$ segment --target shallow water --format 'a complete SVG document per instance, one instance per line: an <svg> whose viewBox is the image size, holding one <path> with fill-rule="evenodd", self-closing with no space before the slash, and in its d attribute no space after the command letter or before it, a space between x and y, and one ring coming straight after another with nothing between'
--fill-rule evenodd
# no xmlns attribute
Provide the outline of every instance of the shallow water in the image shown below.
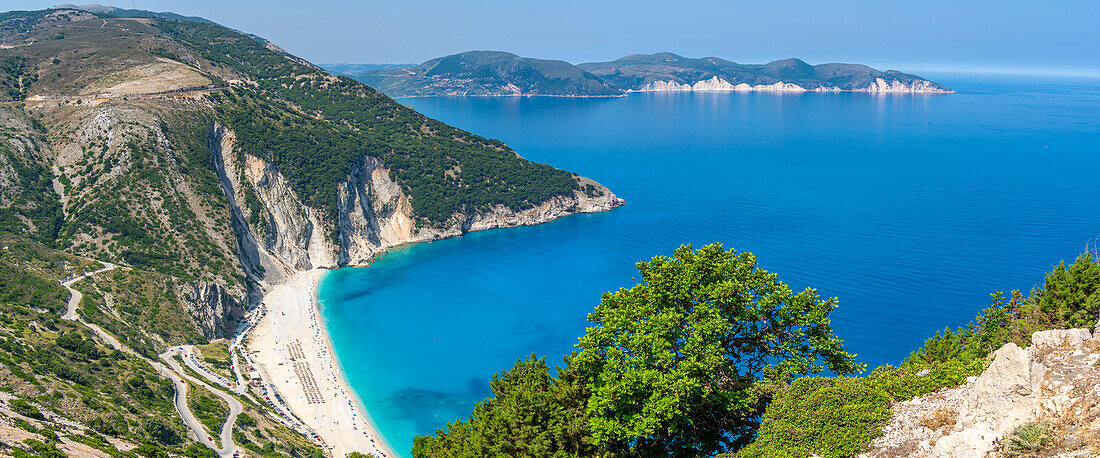
<svg viewBox="0 0 1100 458"><path fill-rule="evenodd" d="M933 75L960 94L932 96L875 96L863 94L638 94L611 99L529 98L416 98L401 101L425 114L483 136L502 139L525 157L594 178L627 200L627 205L606 213L572 216L539 226L488 231L392 251L366 269L340 269L327 276L320 289L321 304L338 355L350 380L384 435L401 453L410 450L413 435L425 434L471 412L474 404L488 395L488 377L533 352L557 364L584 331L586 317L603 292L634 284L634 262L671 251L682 243L717 243L755 253L762 265L796 288L816 287L823 296L839 296L841 306L833 315L836 331L869 367L899 361L937 329L963 325L988 304L990 291L1031 288L1058 260L1072 258L1100 235L1100 157L1100 81L1047 78Z"/></svg>

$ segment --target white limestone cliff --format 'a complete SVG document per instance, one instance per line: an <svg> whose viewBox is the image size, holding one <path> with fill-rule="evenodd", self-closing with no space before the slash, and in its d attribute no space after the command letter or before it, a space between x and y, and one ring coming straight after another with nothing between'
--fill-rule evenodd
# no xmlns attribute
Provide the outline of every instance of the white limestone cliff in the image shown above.
<svg viewBox="0 0 1100 458"><path fill-rule="evenodd" d="M947 89L925 80L918 80L908 83L897 80L887 80L881 77L866 86L852 89L843 89L834 85L830 86L824 85L808 88L795 84L781 81L771 84L750 85L746 83L734 84L717 76L713 76L709 79L701 80L691 84L685 83L679 83L673 80L663 81L658 80L647 83L639 88L629 92L754 92L800 93L809 91L816 92L840 92L844 91L883 94L889 93L900 94L937 94L954 93L954 91Z"/></svg>
<svg viewBox="0 0 1100 458"><path fill-rule="evenodd" d="M221 126L214 126L210 133L215 167L230 205L241 261L250 277L267 286L280 284L297 271L345 266L364 266L379 253L400 245L460 236L470 231L538 224L575 213L605 211L620 205L624 202L602 185L583 177L576 177L581 188L590 183L596 190L592 197L578 190L571 196L559 196L528 209L516 211L502 205L472 214L456 214L442 227L418 226L414 218L410 198L390 177L389 170L375 157L365 156L336 190L338 197L337 220L331 222L323 212L305 205L274 166L258 157L234 151L234 133ZM242 202L247 189L251 189L260 203L260 209L250 208ZM262 224L248 223L259 220Z"/></svg>
<svg viewBox="0 0 1100 458"><path fill-rule="evenodd" d="M977 458L1007 456L1004 444L1017 428L1031 422L1052 424L1055 441L1041 456L1086 457L1100 452L1093 442L1100 434L1100 341L1087 328L1035 332L1030 347L1023 349L1012 342L995 351L990 365L980 376L972 378L967 384L894 404L892 418L884 428L884 433L861 458L898 456L949 458Z"/></svg>

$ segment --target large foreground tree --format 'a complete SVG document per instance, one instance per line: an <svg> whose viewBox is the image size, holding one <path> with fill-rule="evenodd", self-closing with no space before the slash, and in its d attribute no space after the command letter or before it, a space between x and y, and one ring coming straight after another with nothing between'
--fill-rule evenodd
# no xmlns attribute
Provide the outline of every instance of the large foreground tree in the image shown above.
<svg viewBox="0 0 1100 458"><path fill-rule="evenodd" d="M768 390L758 389L760 380L783 381L827 368L841 375L861 369L833 333L828 316L838 303L835 298L821 300L813 288L796 293L770 273L758 267L754 256L710 244L697 250L685 244L671 258L662 256L637 264L643 281L632 288L606 294L588 319L594 324L580 340L577 351L553 376L544 361L533 357L491 379L493 397L478 404L468 421L458 420L430 436L416 437L413 453L416 457L445 456L465 457L484 456L709 456L739 447L750 440L768 400Z"/></svg>
<svg viewBox="0 0 1100 458"><path fill-rule="evenodd" d="M795 293L774 274L760 268L752 254L725 250L720 243L694 250L689 244L678 248L672 258L661 256L636 264L643 280L634 287L604 294L601 303L588 318L595 324L579 342L580 352L573 362L590 394L586 408L593 441L613 452L647 456L669 455L690 456L710 455L745 444L750 437L766 401L756 387L761 378L780 379L822 371L825 367L839 374L850 374L861 369L831 330L829 314L837 305L836 298L820 300L814 288Z"/></svg>

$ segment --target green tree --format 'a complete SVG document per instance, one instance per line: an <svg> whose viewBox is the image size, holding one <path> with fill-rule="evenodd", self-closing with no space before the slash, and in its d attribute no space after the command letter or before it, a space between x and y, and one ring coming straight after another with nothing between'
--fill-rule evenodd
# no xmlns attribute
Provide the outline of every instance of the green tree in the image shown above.
<svg viewBox="0 0 1100 458"><path fill-rule="evenodd" d="M580 352L574 360L591 395L587 403L589 426L594 442L616 452L647 456L669 455L690 456L710 455L748 443L767 400L755 383L763 378L784 379L829 369L838 374L851 374L861 369L831 330L829 315L837 305L837 298L821 300L814 289L808 288L796 294L774 274L759 268L753 254L725 250L721 244L710 244L695 251L689 244L679 247L672 258L661 256L637 264L643 282L631 288L605 294L588 320L595 324L579 342Z"/></svg>
<svg viewBox="0 0 1100 458"><path fill-rule="evenodd" d="M568 457L591 456L596 451L589 442L584 414L585 392L576 382L575 372L567 368L557 368L558 377L552 376L544 359L532 355L526 360L519 360L512 369L492 377L490 387L494 396L479 403L468 421L458 420L436 431L436 435L419 437L414 440L413 457L447 456L452 457L512 456Z"/></svg>
<svg viewBox="0 0 1100 458"><path fill-rule="evenodd" d="M1092 328L1100 317L1100 263L1088 252L1077 257L1068 269L1063 261L1046 277L1043 287L1036 287L1031 294L1034 305L1040 313L1046 317L1045 329L1082 327Z"/></svg>

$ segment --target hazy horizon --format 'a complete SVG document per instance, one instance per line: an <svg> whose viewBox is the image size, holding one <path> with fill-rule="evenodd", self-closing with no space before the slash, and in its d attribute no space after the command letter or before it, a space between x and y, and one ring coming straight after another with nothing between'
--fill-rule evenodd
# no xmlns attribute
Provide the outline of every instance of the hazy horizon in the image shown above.
<svg viewBox="0 0 1100 458"><path fill-rule="evenodd" d="M778 3L696 1L669 7L668 3L649 1L607 1L594 4L570 0L545 5L489 0L466 4L424 0L389 3L317 0L308 3L274 2L218 2L211 0L129 0L102 4L204 17L220 24L265 37L288 51L316 63L419 63L432 58L472 50L502 50L522 56L576 63L612 60L630 54L669 51L688 57L719 57L736 62L761 63L795 56L810 63L845 62L910 72L982 72L1100 76L1100 28L1094 27L1094 18L1100 16L1100 2L1069 0L1041 8L1024 0L976 1L961 4L936 0L913 3L855 0L838 5L825 5L807 0L794 0ZM8 0L5 10L48 8L64 2L34 0Z"/></svg>

